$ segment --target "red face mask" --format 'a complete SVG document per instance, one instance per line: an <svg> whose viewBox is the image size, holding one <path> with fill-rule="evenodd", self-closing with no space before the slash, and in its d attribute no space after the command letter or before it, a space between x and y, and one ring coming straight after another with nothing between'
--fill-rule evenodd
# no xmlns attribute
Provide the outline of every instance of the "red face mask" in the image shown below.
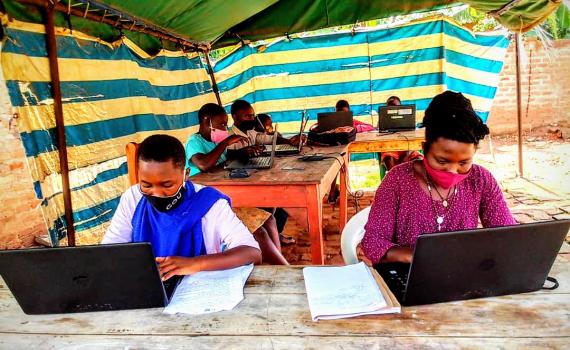
<svg viewBox="0 0 570 350"><path fill-rule="evenodd" d="M426 157L424 157L423 161L426 171L428 175L436 184L445 189L448 189L464 180L469 174L469 172L462 174L458 174L450 172L438 170L431 167L428 162Z"/></svg>

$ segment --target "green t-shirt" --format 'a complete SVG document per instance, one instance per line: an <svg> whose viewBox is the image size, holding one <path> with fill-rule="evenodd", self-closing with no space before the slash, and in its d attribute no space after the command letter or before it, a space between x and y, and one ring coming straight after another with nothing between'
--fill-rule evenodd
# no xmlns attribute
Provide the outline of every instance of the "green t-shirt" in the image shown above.
<svg viewBox="0 0 570 350"><path fill-rule="evenodd" d="M197 133L190 136L185 146L186 156L186 168L190 168L190 177L201 172L190 160L193 155L200 153L207 154L214 150L217 145L213 142L205 140L199 133ZM220 164L226 161L226 151L225 149L222 155L221 155L216 164Z"/></svg>

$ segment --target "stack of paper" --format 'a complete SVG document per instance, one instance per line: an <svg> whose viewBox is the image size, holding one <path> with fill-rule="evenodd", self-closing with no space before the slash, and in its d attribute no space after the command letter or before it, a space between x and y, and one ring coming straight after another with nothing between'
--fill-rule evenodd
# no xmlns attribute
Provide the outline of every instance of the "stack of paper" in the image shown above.
<svg viewBox="0 0 570 350"><path fill-rule="evenodd" d="M196 314L200 314L211 313L226 310L231 310L244 299L243 288L253 268L252 264L249 265L227 270L217 271L205 271L184 277L177 286L168 306L164 309L163 313L173 314L177 313Z"/></svg>
<svg viewBox="0 0 570 350"><path fill-rule="evenodd" d="M305 267L303 271L309 306L313 322L322 319L332 319L345 318L371 314L399 313L402 309L387 288L382 292L368 267L362 263L338 267Z"/></svg>

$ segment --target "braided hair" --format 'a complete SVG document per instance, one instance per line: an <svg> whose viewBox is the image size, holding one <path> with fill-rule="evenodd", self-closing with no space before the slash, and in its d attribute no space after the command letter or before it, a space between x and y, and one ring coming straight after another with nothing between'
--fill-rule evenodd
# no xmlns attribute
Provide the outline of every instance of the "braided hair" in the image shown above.
<svg viewBox="0 0 570 350"><path fill-rule="evenodd" d="M464 143L468 143L478 145L479 141L489 134L489 129L483 121L476 113L473 108L470 100L465 97L460 93L450 91L446 91L433 98L425 112L423 123L426 134L426 139L425 150L427 151L432 143L436 142L440 137Z"/></svg>

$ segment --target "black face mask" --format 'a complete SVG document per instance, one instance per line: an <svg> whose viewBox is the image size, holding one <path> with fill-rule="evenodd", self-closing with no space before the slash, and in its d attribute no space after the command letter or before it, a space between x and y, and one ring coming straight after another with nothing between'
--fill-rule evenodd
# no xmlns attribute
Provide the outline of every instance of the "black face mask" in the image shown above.
<svg viewBox="0 0 570 350"><path fill-rule="evenodd" d="M249 121L244 121L237 127L242 131L247 131L252 130L254 129L256 125L258 125L256 120L247 120Z"/></svg>
<svg viewBox="0 0 570 350"><path fill-rule="evenodd" d="M183 183L177 192L173 196L163 197L148 195L141 191L141 192L145 197L150 202L153 207L159 211L164 212L171 210L177 207L182 202L186 189Z"/></svg>

